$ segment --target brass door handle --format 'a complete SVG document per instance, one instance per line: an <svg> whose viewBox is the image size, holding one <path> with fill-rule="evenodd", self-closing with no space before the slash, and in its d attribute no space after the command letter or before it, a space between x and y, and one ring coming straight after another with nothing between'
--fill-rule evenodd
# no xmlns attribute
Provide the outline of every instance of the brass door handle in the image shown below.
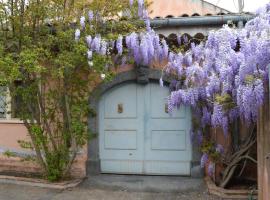
<svg viewBox="0 0 270 200"><path fill-rule="evenodd" d="M123 104L121 103L119 104L118 105L118 109L117 107L118 113L123 113Z"/></svg>
<svg viewBox="0 0 270 200"><path fill-rule="evenodd" d="M166 103L165 106L165 113L169 113L168 107L168 103Z"/></svg>

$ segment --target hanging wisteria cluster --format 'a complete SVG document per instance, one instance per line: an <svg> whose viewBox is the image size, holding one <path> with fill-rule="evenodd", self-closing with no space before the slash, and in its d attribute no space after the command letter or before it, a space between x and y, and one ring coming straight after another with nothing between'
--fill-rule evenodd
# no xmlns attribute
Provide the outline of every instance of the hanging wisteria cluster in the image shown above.
<svg viewBox="0 0 270 200"><path fill-rule="evenodd" d="M168 99L168 103L170 111L183 105L192 107L200 122L200 126L192 131L201 134L206 126L217 127L221 127L225 135L229 132L229 125L239 118L248 123L252 123L256 122L258 114L258 108L263 104L265 91L264 90L265 85L268 80L268 65L270 62L270 3L261 9L255 18L247 23L243 29L230 28L229 26L225 26L219 30L210 32L207 41L198 45L190 44L191 49L183 53L171 50L165 39L160 40L159 35L150 27L150 23L147 11L144 8L144 0L138 0L138 16L145 21L146 27L146 31L141 33L131 33L125 36L120 35L116 41L109 41L102 39L100 35L92 36L86 36L86 41L88 48L87 56L90 62L94 53L102 55L111 55L110 49L116 49L116 56L121 56L129 59L133 59L136 64L141 65L150 65L154 62L168 61L163 72L176 78L171 83L172 92ZM81 29L76 29L75 36L76 41L80 39L80 31L85 29L85 19L83 16L80 21ZM188 38L177 36L178 45L189 42ZM207 154L203 154L202 159L202 165L203 167L208 159ZM93 14L90 10L89 15L89 23L93 18ZM135 3L130 0L130 7ZM220 145L217 149L222 153ZM210 164L210 172L214 166ZM163 85L162 78L159 82Z"/></svg>

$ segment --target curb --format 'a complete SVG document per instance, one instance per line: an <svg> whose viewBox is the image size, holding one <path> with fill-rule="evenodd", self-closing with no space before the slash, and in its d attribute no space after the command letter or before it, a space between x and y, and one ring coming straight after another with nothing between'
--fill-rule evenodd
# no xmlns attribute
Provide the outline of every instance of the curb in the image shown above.
<svg viewBox="0 0 270 200"><path fill-rule="evenodd" d="M11 184L36 187L51 189L65 190L66 189L75 187L79 185L83 180L83 178L71 180L69 181L64 181L55 183L51 182L41 179L28 178L11 176L0 175L0 183Z"/></svg>
<svg viewBox="0 0 270 200"><path fill-rule="evenodd" d="M221 188L217 186L216 185L209 177L206 177L205 180L207 187L208 191L211 195L215 195L222 198L227 199L247 199L251 194L253 197L253 199L257 199L258 190L253 190L255 191L240 189L239 190L231 189L233 190Z"/></svg>

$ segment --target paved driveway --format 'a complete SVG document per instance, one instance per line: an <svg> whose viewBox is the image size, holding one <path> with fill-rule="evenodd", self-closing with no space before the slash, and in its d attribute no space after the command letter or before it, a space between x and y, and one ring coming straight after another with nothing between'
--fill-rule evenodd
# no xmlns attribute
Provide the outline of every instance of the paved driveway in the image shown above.
<svg viewBox="0 0 270 200"><path fill-rule="evenodd" d="M7 184L0 184L0 199L3 200L218 200L218 198L211 197L204 192L195 192L197 191L182 193L170 193L142 192L132 192L120 190L113 190L103 189L89 188L89 189L78 187L71 190L66 190L62 191L56 190L51 190L33 187L13 185Z"/></svg>
<svg viewBox="0 0 270 200"><path fill-rule="evenodd" d="M207 194L202 180L179 177L154 177L132 176L104 175L102 176L94 176L85 181L78 187L66 190L56 190L34 187L0 183L0 200L220 200Z"/></svg>

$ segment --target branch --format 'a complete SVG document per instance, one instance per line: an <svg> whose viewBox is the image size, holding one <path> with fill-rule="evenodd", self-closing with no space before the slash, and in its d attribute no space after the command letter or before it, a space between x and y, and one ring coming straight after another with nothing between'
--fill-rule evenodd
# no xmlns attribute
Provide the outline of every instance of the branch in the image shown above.
<svg viewBox="0 0 270 200"><path fill-rule="evenodd" d="M69 170L71 167L75 159L77 152L77 145L75 136L72 131L70 126L71 122L71 118L69 104L68 97L66 93L65 96L65 105L66 109L68 130L69 130L71 137L71 152L72 154L68 164L67 164L66 168L63 173L64 177L69 171Z"/></svg>
<svg viewBox="0 0 270 200"><path fill-rule="evenodd" d="M228 174L225 179L225 180L222 181L220 185L220 187L225 188L233 175L235 170L237 166L233 166L232 169L231 168Z"/></svg>
<svg viewBox="0 0 270 200"><path fill-rule="evenodd" d="M239 164L243 159L250 160L255 163L257 163L257 161L249 156L250 149L256 142L256 140L254 132L254 126L251 130L251 133L246 141L242 147L244 147L232 155L230 159L229 158L229 163L224 171L222 180L219 186L223 188L226 187L229 181L232 177L236 169ZM244 164L244 165L240 172L241 175L246 165L246 160Z"/></svg>
<svg viewBox="0 0 270 200"><path fill-rule="evenodd" d="M22 120L24 121L24 125L25 125L27 129L31 139L33 143L37 158L37 160L40 165L43 169L45 171L47 171L47 167L46 163L43 158L41 152L41 151L37 144L36 145L36 140L34 135L31 132L31 126L27 120ZM33 119L31 123L35 123L33 121Z"/></svg>
<svg viewBox="0 0 270 200"><path fill-rule="evenodd" d="M247 163L247 159L245 159L244 164L238 176L239 178L241 176L244 171L245 168ZM250 152L250 149L247 154L248 156Z"/></svg>
<svg viewBox="0 0 270 200"><path fill-rule="evenodd" d="M57 148L56 142L54 140L50 126L48 123L47 118L46 120L46 116L44 116L46 112L43 101L41 95L40 89L39 87L37 92L38 98L38 102L40 110L40 114L43 115L43 119L44 125L46 128L47 132L49 135L52 145L54 150L58 149Z"/></svg>

